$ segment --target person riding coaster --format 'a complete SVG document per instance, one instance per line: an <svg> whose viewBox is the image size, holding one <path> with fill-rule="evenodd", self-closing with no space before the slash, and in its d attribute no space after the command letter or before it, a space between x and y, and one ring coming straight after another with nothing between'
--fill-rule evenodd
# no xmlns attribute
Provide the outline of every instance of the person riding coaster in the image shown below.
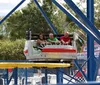
<svg viewBox="0 0 100 85"><path fill-rule="evenodd" d="M39 35L41 38L39 38L36 40L27 40L25 44L24 53L26 57L26 59L30 60L34 60L36 59L37 61L41 61L42 59L46 61L48 61L50 59L51 61L65 59L63 60L69 61L73 61L71 60L76 59L76 56L77 50L75 46L74 44L76 44L75 43L74 36L72 33L71 35L73 38L74 45L73 43L72 45L67 45L60 43L62 42L57 39L58 37L60 39L58 35L57 36L56 34L57 38L55 37L54 36L51 32L48 36L47 38L47 35L45 39L45 37L43 38L44 35L43 34ZM41 48L38 48L39 47ZM36 49L37 48L39 49Z"/></svg>
<svg viewBox="0 0 100 85"><path fill-rule="evenodd" d="M56 37L55 38L53 33L49 33L49 37L47 41L50 43L48 44L61 44L61 43Z"/></svg>
<svg viewBox="0 0 100 85"><path fill-rule="evenodd" d="M49 33L49 37L46 41L44 34L42 32L39 36L39 38L37 40L37 48L40 48L38 49L43 50L41 49L47 45L56 45L57 44L58 45L62 43L55 37L54 38L54 34L53 33Z"/></svg>

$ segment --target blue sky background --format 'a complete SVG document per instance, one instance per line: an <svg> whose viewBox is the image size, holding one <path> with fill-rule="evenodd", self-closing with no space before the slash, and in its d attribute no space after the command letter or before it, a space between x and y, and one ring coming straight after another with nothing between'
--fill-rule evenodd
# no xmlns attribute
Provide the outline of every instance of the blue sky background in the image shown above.
<svg viewBox="0 0 100 85"><path fill-rule="evenodd" d="M4 16L8 14L21 0L0 0L0 16ZM30 0L26 0L18 9L22 9L21 8L26 6L27 4L27 2L28 4ZM72 0L75 2L76 2L80 0ZM59 0L57 1L63 2L63 0Z"/></svg>

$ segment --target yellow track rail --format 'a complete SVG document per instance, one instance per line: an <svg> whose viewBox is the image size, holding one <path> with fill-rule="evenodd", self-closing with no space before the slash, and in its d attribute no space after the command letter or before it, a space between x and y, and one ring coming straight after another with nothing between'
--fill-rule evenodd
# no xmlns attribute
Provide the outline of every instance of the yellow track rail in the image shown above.
<svg viewBox="0 0 100 85"><path fill-rule="evenodd" d="M69 63L37 63L23 62L1 62L0 65L0 69L14 68L28 68L37 67L41 67L54 68L66 67L70 67L72 65Z"/></svg>

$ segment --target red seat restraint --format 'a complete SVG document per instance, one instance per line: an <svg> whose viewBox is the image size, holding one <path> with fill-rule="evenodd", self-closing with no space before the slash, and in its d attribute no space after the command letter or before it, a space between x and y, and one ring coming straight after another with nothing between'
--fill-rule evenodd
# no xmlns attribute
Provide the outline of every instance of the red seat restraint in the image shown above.
<svg viewBox="0 0 100 85"><path fill-rule="evenodd" d="M76 49L72 48L72 49L65 48L67 49L63 48L44 48L43 47L42 52L65 52L72 53L76 53Z"/></svg>

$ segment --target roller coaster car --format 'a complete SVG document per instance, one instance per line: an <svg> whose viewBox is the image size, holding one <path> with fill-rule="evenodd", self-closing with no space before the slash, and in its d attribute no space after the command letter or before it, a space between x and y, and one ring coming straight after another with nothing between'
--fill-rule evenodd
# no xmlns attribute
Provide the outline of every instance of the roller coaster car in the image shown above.
<svg viewBox="0 0 100 85"><path fill-rule="evenodd" d="M41 62L41 61L44 62L63 62L61 61L66 62L70 62L75 59L76 59L77 55L76 42L75 42L77 38L75 35L75 33L71 34L70 35L72 39L72 45L55 45L57 44L53 45L46 45L41 49L43 50L38 49L37 46L36 42L35 38L36 40L36 34L34 39L33 37L34 40L27 40L25 43L24 54L26 58L27 59L32 61ZM58 36L57 34L56 37Z"/></svg>

